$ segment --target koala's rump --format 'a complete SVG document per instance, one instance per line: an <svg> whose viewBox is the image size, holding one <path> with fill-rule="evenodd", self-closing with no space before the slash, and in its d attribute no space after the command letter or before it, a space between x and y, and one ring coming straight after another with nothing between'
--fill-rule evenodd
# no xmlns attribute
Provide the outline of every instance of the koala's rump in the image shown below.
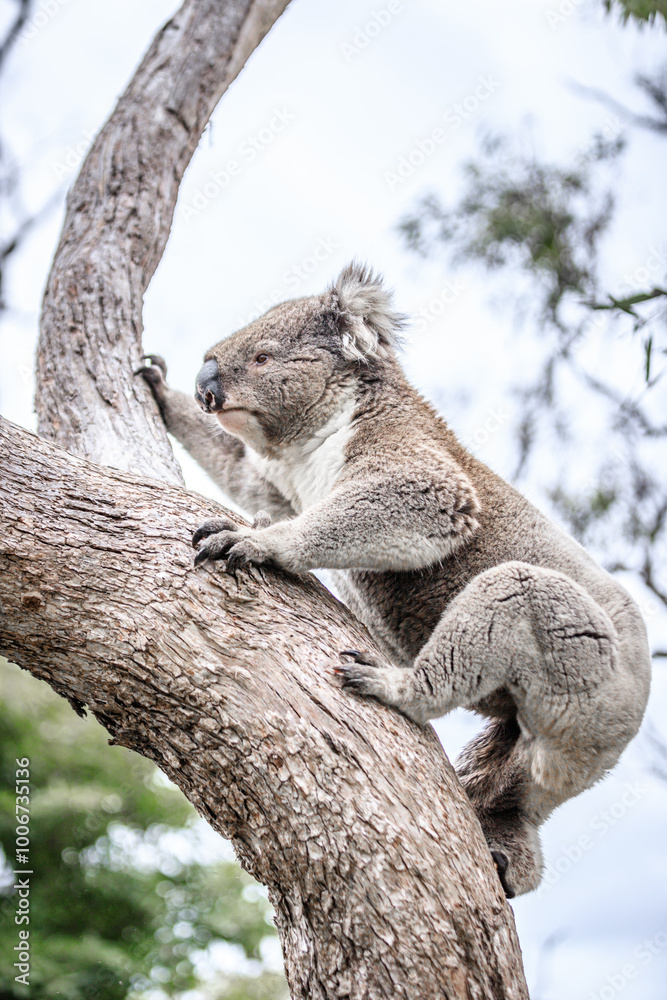
<svg viewBox="0 0 667 1000"><path fill-rule="evenodd" d="M517 560L563 572L590 590L597 590L598 581L606 587L610 578L579 546L523 498L514 494L512 507L508 510L491 502L487 493L477 534L465 545L441 562L425 569L405 572L347 570L346 598L377 640L385 645L396 662L409 666L429 638L449 603L478 574L506 562Z"/></svg>

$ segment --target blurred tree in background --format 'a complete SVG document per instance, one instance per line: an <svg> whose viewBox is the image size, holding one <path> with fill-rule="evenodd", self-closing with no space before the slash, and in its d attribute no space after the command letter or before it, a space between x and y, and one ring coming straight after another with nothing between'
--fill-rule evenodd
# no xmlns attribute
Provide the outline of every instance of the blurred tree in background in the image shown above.
<svg viewBox="0 0 667 1000"><path fill-rule="evenodd" d="M6 142L4 136L0 133L0 312L7 308L5 291L7 266L32 230L58 205L59 191L47 199L37 211L29 211L26 207L22 184L21 165ZM8 21L0 37L0 77L4 68L7 58L19 39L35 6L34 0L13 0L13 14L8 14Z"/></svg>
<svg viewBox="0 0 667 1000"><path fill-rule="evenodd" d="M540 343L541 359L531 382L525 380L526 361L522 366L522 383L514 388L519 407L515 479L530 480L533 464L539 463L539 483L547 483L546 496L568 528L613 570L636 572L658 601L667 606L667 488L665 382L667 346L667 245L638 248L640 266L624 277L620 287L606 287L602 264L605 241L614 217L614 188L629 130L639 127L667 137L667 68L656 76L637 75L636 84L648 110L636 114L604 95L591 95L611 105L616 113L574 162L565 166L542 162L532 149L532 136L487 136L475 161L465 165L463 191L457 205L445 206L436 193L425 196L398 227L407 248L425 257L442 256L451 267L476 267L500 278L497 284L519 322ZM628 17L655 23L655 30L664 31L667 4L647 1L606 4ZM581 462L571 461L575 453L589 466L587 481L581 482Z"/></svg>
<svg viewBox="0 0 667 1000"><path fill-rule="evenodd" d="M640 23L645 22L653 23L662 17L667 22L667 0L603 0L608 11L619 11L623 20L633 19Z"/></svg>
<svg viewBox="0 0 667 1000"><path fill-rule="evenodd" d="M283 1000L288 994L284 977L261 959L268 949L279 961L280 951L271 920L271 908L261 889L226 853L224 842L205 826L183 796L149 761L121 747L108 748L108 733L91 717L81 719L45 684L0 659L0 847L0 1000L52 1000L135 1000L180 997L189 1000ZM31 806L30 858L31 878L30 913L31 988L15 983L16 897L12 872L15 834L15 758L30 758Z"/></svg>

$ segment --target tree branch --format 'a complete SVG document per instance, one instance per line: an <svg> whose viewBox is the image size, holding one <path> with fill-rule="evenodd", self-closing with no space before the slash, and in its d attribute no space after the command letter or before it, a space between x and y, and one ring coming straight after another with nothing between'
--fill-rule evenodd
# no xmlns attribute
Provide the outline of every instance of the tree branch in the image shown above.
<svg viewBox="0 0 667 1000"><path fill-rule="evenodd" d="M193 571L189 534L197 523L220 512L216 504L186 490L87 463L0 419L0 477L5 485L0 501L0 651L71 699L86 704L119 743L152 758L217 830L232 840L245 867L271 890L293 998L526 998L514 925L480 828L431 727L420 728L394 712L341 692L330 673L339 649L373 645L362 626L314 580L255 569L232 576L219 570Z"/></svg>
<svg viewBox="0 0 667 1000"><path fill-rule="evenodd" d="M161 420L145 384L131 375L141 362L142 298L166 246L181 179L213 109L255 48L288 4L288 0L188 0L158 34L117 107L93 144L68 199L65 222L45 294L38 351L36 403L40 433L72 452L96 461L175 482L183 482Z"/></svg>
<svg viewBox="0 0 667 1000"><path fill-rule="evenodd" d="M586 301L582 304L595 311L606 310L619 310L627 313L635 318L641 318L635 311L633 307L638 304L658 298L667 296L667 290L659 287L655 287L647 292L639 292L619 299L608 293L608 302Z"/></svg>

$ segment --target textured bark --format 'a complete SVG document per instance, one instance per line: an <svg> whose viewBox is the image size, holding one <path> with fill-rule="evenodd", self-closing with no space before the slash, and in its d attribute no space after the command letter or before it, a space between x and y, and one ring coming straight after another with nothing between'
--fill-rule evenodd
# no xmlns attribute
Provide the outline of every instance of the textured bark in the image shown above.
<svg viewBox="0 0 667 1000"><path fill-rule="evenodd" d="M0 419L0 606L0 652L77 702L87 704L115 740L153 759L218 831L231 838L244 865L269 888L284 949L289 983L294 998L462 999L526 998L515 930L479 826L431 727L419 728L393 711L340 691L331 671L339 649L373 645L361 625L312 578L296 578L257 568L231 576L219 569L192 569L191 529L220 509L210 501L180 488L83 462Z"/></svg>
<svg viewBox="0 0 667 1000"><path fill-rule="evenodd" d="M68 199L66 217L45 296L38 353L38 390L36 400L40 433L76 454L141 474L183 482L146 384L131 375L141 362L142 298L166 246L181 179L216 103L290 0L186 0L178 14L159 32L113 114L95 140Z"/></svg>
<svg viewBox="0 0 667 1000"><path fill-rule="evenodd" d="M39 431L78 458L0 419L0 653L47 681L78 709L85 703L119 743L156 761L215 828L232 840L244 865L271 890L293 998L313 999L516 1000L527 996L512 914L502 895L481 830L431 728L420 729L395 713L341 691L330 673L339 649L373 644L361 625L312 578L295 578L257 567L232 576L215 567L194 571L189 539L196 524L220 512L215 504L180 488L180 474L148 389L130 373L141 361L141 298L165 246L180 180L215 103L284 7L287 0L190 0L159 34L134 79L94 144L70 196L64 228L45 296L38 363ZM155 478L137 479L128 470Z"/></svg>

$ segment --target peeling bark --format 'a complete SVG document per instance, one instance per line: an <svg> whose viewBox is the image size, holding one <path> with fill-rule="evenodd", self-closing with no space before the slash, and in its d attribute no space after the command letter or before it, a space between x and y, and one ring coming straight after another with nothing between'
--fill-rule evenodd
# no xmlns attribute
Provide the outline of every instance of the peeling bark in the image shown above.
<svg viewBox="0 0 667 1000"><path fill-rule="evenodd" d="M4 485L0 506L0 652L78 703L85 703L118 743L153 759L218 831L231 839L244 866L270 889L293 997L311 1000L338 998L514 1000L527 997L511 912L504 899L481 830L431 727L419 727L392 711L339 690L331 672L339 649L373 644L361 625L311 577L291 577L261 567L228 575L219 568L193 570L190 533L199 522L220 512L216 504L182 489L87 463L0 419L0 477Z"/></svg>

